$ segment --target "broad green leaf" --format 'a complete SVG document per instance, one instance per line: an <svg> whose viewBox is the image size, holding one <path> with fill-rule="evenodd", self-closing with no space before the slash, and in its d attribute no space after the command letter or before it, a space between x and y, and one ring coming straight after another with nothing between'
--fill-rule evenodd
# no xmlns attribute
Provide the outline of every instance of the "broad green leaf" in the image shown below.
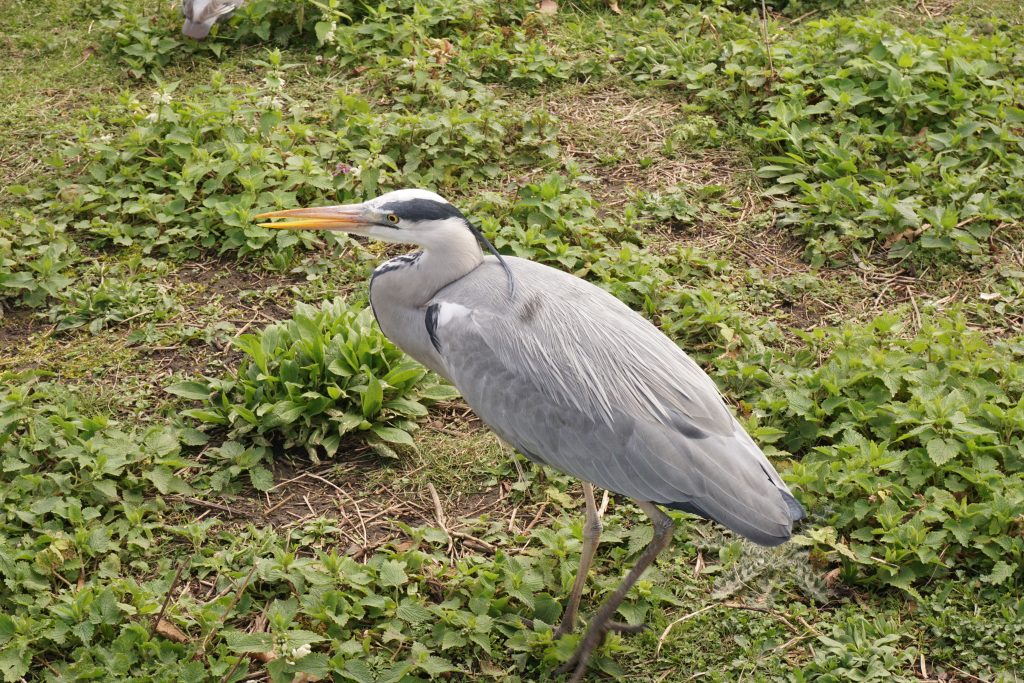
<svg viewBox="0 0 1024 683"><path fill-rule="evenodd" d="M1003 560L999 560L995 564L992 571L988 575L980 578L981 580L989 584L998 585L1005 583L1011 579L1020 569L1019 564L1016 568L1009 563Z"/></svg>
<svg viewBox="0 0 1024 683"><path fill-rule="evenodd" d="M405 571L406 563L401 561L393 560L388 559L382 563L378 572L378 581L381 586L388 587L395 587L403 585L408 581L408 577Z"/></svg>
<svg viewBox="0 0 1024 683"><path fill-rule="evenodd" d="M363 394L361 407L364 418L369 419L377 415L381 408L383 400L383 392L381 383L375 377L371 376L368 381L367 388Z"/></svg>
<svg viewBox="0 0 1024 683"><path fill-rule="evenodd" d="M269 633L262 632L256 633L248 633L232 629L222 631L220 635L224 638L225 642L230 650L237 653L264 653L273 651L273 636Z"/></svg>
<svg viewBox="0 0 1024 683"><path fill-rule="evenodd" d="M210 388L206 385L192 381L184 381L165 387L166 392L185 398L193 400L206 400L210 398L211 394Z"/></svg>
<svg viewBox="0 0 1024 683"><path fill-rule="evenodd" d="M954 440L939 438L934 438L927 442L927 451L932 461L939 466L943 465L958 455L960 448L960 444Z"/></svg>
<svg viewBox="0 0 1024 683"><path fill-rule="evenodd" d="M403 430L379 425L373 425L372 432L386 442L411 446L415 445L412 436Z"/></svg>
<svg viewBox="0 0 1024 683"><path fill-rule="evenodd" d="M396 611L396 616L412 624L417 624L432 620L434 616L428 609L409 598L403 599Z"/></svg>
<svg viewBox="0 0 1024 683"><path fill-rule="evenodd" d="M144 475L147 479L151 481L157 490L162 494L166 495L172 493L183 494L188 495L192 493L191 487L180 477L174 474L172 470L166 467L161 466L155 468Z"/></svg>
<svg viewBox="0 0 1024 683"><path fill-rule="evenodd" d="M461 396L457 389L449 385L437 384L425 388L418 394L428 400L436 401L451 400Z"/></svg>
<svg viewBox="0 0 1024 683"><path fill-rule="evenodd" d="M249 471L250 479L253 487L257 490L263 492L268 491L273 487L274 483L273 474L264 467L258 466L253 468Z"/></svg>

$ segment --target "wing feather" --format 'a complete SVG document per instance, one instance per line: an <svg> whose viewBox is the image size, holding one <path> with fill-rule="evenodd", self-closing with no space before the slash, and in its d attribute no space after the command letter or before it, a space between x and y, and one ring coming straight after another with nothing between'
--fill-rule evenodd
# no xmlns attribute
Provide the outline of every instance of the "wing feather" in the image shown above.
<svg viewBox="0 0 1024 683"><path fill-rule="evenodd" d="M439 351L448 375L480 417L500 435L530 457L615 492L637 499L699 512L760 543L773 544L787 540L799 507L770 463L730 413L712 380L681 349L641 316L604 291L580 279L533 262L509 258L517 283L517 299L510 305L505 297L505 274L491 261L438 293L431 305L440 305L436 332Z"/></svg>

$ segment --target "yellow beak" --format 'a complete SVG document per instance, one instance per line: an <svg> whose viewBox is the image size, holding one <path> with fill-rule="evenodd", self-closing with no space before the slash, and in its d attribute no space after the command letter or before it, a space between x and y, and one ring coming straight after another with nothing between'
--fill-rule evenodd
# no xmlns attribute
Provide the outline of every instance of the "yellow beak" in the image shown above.
<svg viewBox="0 0 1024 683"><path fill-rule="evenodd" d="M341 230L347 232L358 232L360 228L370 227L374 220L369 216L363 204L305 208L269 212L256 215L255 219L291 218L296 219L279 222L258 223L261 227L279 229Z"/></svg>

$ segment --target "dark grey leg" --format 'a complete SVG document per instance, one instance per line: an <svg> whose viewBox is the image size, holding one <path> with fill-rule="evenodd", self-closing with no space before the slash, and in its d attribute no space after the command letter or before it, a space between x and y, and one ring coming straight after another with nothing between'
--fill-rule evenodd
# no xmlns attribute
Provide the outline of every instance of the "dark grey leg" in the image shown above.
<svg viewBox="0 0 1024 683"><path fill-rule="evenodd" d="M599 542L602 526L595 501L593 484L583 481L583 489L586 502L586 517L583 529L583 545L578 569L571 593L561 622L554 632L554 638L558 638L573 631L575 627L581 596L586 582L586 578Z"/></svg>
<svg viewBox="0 0 1024 683"><path fill-rule="evenodd" d="M559 674L573 670L569 683L579 683L583 677L592 654L603 641L612 623L612 617L630 589L670 542L673 536L674 525L671 519L653 503L636 501L637 505L651 518L654 529L653 539L640 556L626 577L617 589L600 607L592 618L582 641L571 659L559 669Z"/></svg>

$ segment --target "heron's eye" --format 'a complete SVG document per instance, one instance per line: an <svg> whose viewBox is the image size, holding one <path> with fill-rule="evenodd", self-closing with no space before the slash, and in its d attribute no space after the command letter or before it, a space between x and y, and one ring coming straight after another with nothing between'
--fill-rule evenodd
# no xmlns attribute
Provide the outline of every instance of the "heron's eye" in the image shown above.
<svg viewBox="0 0 1024 683"><path fill-rule="evenodd" d="M398 224L400 219L399 218L396 214L388 214L387 219L390 223L394 224Z"/></svg>

